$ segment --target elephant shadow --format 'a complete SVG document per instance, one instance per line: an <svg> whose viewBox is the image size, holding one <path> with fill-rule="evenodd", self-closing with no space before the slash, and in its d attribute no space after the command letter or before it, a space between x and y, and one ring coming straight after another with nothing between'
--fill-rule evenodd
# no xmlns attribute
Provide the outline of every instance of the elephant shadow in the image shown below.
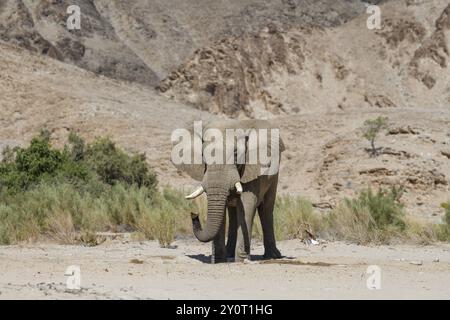
<svg viewBox="0 0 450 320"><path fill-rule="evenodd" d="M211 255L200 254L196 254L194 255L187 255L187 257L191 258L206 264L212 264L211 261ZM251 255L250 257L251 261L255 261L255 262L260 261L264 261L271 260L263 257L265 256L261 255ZM286 256L282 256L281 259L293 260L295 257ZM234 258L229 258L227 262L227 263L232 262L234 262Z"/></svg>

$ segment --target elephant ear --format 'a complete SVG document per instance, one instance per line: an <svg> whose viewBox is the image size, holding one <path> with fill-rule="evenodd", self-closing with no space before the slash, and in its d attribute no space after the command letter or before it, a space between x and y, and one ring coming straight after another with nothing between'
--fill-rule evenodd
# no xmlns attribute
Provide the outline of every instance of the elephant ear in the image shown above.
<svg viewBox="0 0 450 320"><path fill-rule="evenodd" d="M249 163L250 155L251 153L259 155L258 145L250 146L247 140L246 145L246 162L241 172L241 183L247 183L252 181L264 174L268 174L264 167L260 164L253 164ZM281 138L277 139L268 139L268 145L267 150L270 155L273 150L278 149L279 155L279 159L280 161L282 151L285 151L285 146Z"/></svg>
<svg viewBox="0 0 450 320"><path fill-rule="evenodd" d="M202 181L204 176L205 170L205 166L203 163L202 165L198 164L182 164L180 165L175 165L177 169L186 173L192 178L198 181Z"/></svg>
<svg viewBox="0 0 450 320"><path fill-rule="evenodd" d="M192 178L198 181L202 181L205 173L206 167L202 157L202 147L198 148L194 148L194 139L199 137L195 137L193 130L188 130L190 138L190 149L184 149L179 153L182 157L184 152L189 152L190 154L189 158L192 160L195 159L201 159L201 163L196 164L192 163L185 163L177 164L172 161L172 162L177 169L188 174ZM200 139L201 142L201 136Z"/></svg>

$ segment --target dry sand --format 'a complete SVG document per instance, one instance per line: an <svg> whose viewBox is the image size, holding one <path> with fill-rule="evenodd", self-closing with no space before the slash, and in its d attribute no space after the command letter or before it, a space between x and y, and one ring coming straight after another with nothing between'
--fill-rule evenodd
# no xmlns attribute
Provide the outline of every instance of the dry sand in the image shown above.
<svg viewBox="0 0 450 320"><path fill-rule="evenodd" d="M97 247L67 246L48 244L41 244L0 247L0 299L222 299L450 299L450 245L428 246L408 246L404 245L367 247L336 242L320 244L316 246L306 245L296 240L280 242L279 247L286 258L282 260L263 261L259 259L264 247L260 242L255 242L253 248L254 260L248 263L230 263L213 265L209 263L210 244L202 244L193 239L175 241L175 249L160 248L156 241L150 241L141 243L111 240ZM79 265L81 270L81 291L70 292L66 288L65 269L71 265ZM366 286L366 270L369 265L378 265L381 269L381 290L369 290Z"/></svg>

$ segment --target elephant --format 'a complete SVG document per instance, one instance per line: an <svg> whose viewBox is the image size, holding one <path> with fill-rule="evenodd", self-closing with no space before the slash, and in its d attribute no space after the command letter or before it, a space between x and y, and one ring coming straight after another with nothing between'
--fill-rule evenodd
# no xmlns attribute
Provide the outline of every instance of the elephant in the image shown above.
<svg viewBox="0 0 450 320"><path fill-rule="evenodd" d="M195 164L191 163L176 166L202 184L191 194L185 197L191 200L206 192L207 199L207 215L206 226L202 227L197 213L191 213L193 231L196 238L202 242L208 242L213 241L213 251L211 258L213 263L230 261L241 262L245 260L250 260L250 250L253 220L257 209L260 219L263 233L264 253L263 259L277 259L283 257L276 245L274 230L274 219L273 215L278 183L278 167L272 172L264 171L263 163L250 161L251 155L260 154L258 149L262 147L251 138L252 133L258 132L262 129L266 129L267 144L267 148L272 156L278 153L278 166L281 152L285 150L284 144L278 134L276 138L272 133L275 128L267 120L235 120L222 119L207 122L199 132L193 134L201 143L201 148L194 148L195 142L190 144L192 149L187 151L195 156L197 154L201 160ZM216 143L215 155L222 154L228 161L231 153L233 160L222 163L216 163L205 160L205 152L208 148L207 143L213 141L204 134L212 127L224 136L227 130L232 130L236 133L233 137L235 143L228 154L225 144ZM229 218L227 242L225 246L225 230L226 210ZM236 161L239 151L241 152L240 161ZM271 165L274 158L270 157ZM258 137L258 141L265 140ZM238 139L243 142L239 145Z"/></svg>

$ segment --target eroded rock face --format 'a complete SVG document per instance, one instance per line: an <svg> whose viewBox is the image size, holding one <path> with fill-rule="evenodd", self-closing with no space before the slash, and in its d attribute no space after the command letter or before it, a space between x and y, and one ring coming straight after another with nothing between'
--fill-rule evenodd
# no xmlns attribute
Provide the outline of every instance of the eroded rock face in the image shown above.
<svg viewBox="0 0 450 320"><path fill-rule="evenodd" d="M131 81L150 84L155 83L159 80L155 73L131 50L121 43L110 24L98 12L94 2L89 0L82 0L75 3L81 7L81 30L67 30L66 21L69 16L66 12L68 6L72 5L74 1L62 0L44 0L40 1L18 0L3 0L0 12L0 39L6 42L14 44L40 54L66 62L109 77Z"/></svg>
<svg viewBox="0 0 450 320"><path fill-rule="evenodd" d="M62 56L57 48L38 33L35 29L35 24L31 14L22 1L2 1L2 6L0 12L0 39L20 46L32 51L44 54L62 61Z"/></svg>
<svg viewBox="0 0 450 320"><path fill-rule="evenodd" d="M188 61L162 81L157 88L166 95L191 104L199 109L230 116L267 117L284 113L288 114L356 109L361 105L379 109L397 108L402 105L426 105L441 106L449 101L447 69L448 45L449 6L432 9L439 13L432 25L427 25L422 17L428 10L417 6L404 16L385 14L381 30L367 31L363 16L335 29L329 29L318 26L281 28L275 24L268 24L260 33L229 37L194 52ZM437 92L417 92L418 87L425 85L425 91L432 89L437 83L439 88ZM432 66L428 66L428 60L441 69L438 73ZM364 41L364 52L360 47L359 41ZM389 12L390 8L386 7L383 12ZM355 39L348 36L354 33Z"/></svg>
<svg viewBox="0 0 450 320"><path fill-rule="evenodd" d="M242 37L227 38L209 47L197 50L192 58L182 67L168 76L158 87L160 91L170 95L175 95L203 110L207 110L214 113L222 113L235 117L242 113L246 116L253 117L253 111L249 105L252 100L258 100L262 102L266 110L275 114L283 112L283 105L274 99L264 88L273 79L272 74L276 72L294 74L301 70L305 59L301 46L302 41L300 37L288 35L274 25L270 25L257 35L246 35Z"/></svg>
<svg viewBox="0 0 450 320"><path fill-rule="evenodd" d="M390 48L397 48L402 42L406 41L410 43L414 43L419 42L423 40L426 34L426 30L424 26L419 22L411 18L407 19L386 19L383 26L382 30L376 32L383 37Z"/></svg>
<svg viewBox="0 0 450 320"><path fill-rule="evenodd" d="M436 80L432 72L421 66L424 60L428 59L436 63L439 67L444 69L447 68L447 61L450 55L447 32L450 32L450 3L435 22L435 27L431 34L415 52L410 64L411 74L425 85L429 89L433 88L436 84Z"/></svg>
<svg viewBox="0 0 450 320"><path fill-rule="evenodd" d="M365 9L360 0L353 0L337 3L333 0L320 0L312 2L305 0L231 0L224 2L212 2L208 0L133 0L80 0L75 2L68 0L3 0L0 5L0 38L4 41L18 45L39 53L67 62L108 77L143 83L153 86L185 62L197 49L207 47L218 39L249 34L258 34L266 25L271 24L281 27L299 26L312 23L326 27L337 26L355 17ZM77 4L81 10L81 30L67 30L66 21L69 16L66 11L67 6ZM239 101L241 98L232 97L231 100Z"/></svg>

